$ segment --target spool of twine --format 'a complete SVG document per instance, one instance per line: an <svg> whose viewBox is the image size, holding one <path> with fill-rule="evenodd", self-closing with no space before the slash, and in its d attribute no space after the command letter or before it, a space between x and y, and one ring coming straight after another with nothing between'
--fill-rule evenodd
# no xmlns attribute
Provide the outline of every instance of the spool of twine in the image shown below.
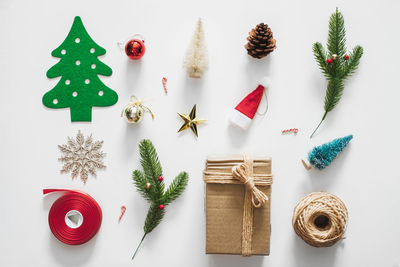
<svg viewBox="0 0 400 267"><path fill-rule="evenodd" d="M348 212L346 207L342 201L338 197L326 192L314 192L302 198L295 207L292 221L294 229L297 235L310 245L316 247L328 247L333 245L343 237L346 227L348 219Z"/></svg>

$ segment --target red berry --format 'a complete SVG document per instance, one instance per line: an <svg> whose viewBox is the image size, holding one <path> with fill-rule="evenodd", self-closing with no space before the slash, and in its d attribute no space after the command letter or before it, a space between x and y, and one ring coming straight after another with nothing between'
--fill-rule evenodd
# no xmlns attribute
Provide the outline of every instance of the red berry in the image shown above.
<svg viewBox="0 0 400 267"><path fill-rule="evenodd" d="M348 60L349 59L349 55L346 54L344 57L345 60Z"/></svg>
<svg viewBox="0 0 400 267"><path fill-rule="evenodd" d="M159 182L162 182L163 181L163 177L161 176L159 176L158 179Z"/></svg>
<svg viewBox="0 0 400 267"><path fill-rule="evenodd" d="M332 63L332 59L330 58L328 58L326 62L328 63L326 64L331 64Z"/></svg>
<svg viewBox="0 0 400 267"><path fill-rule="evenodd" d="M159 209L162 210L166 207L162 204L160 206L159 204Z"/></svg>

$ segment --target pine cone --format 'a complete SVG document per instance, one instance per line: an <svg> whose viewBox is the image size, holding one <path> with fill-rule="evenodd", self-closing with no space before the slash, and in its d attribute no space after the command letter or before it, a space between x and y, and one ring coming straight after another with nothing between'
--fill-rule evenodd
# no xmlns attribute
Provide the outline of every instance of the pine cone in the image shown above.
<svg viewBox="0 0 400 267"><path fill-rule="evenodd" d="M260 59L266 56L273 51L276 47L276 41L273 37L273 33L267 24L261 23L249 32L249 36L247 38L248 42L245 46L250 56Z"/></svg>

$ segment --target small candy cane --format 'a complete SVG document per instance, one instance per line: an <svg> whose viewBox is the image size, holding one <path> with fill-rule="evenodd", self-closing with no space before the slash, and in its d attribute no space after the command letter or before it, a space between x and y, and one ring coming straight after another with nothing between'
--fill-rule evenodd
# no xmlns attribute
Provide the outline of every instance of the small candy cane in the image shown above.
<svg viewBox="0 0 400 267"><path fill-rule="evenodd" d="M166 85L167 81L167 78L165 77L162 78L162 82L164 89L166 95L168 92Z"/></svg>
<svg viewBox="0 0 400 267"><path fill-rule="evenodd" d="M299 133L298 132L298 129L296 128L292 128L290 129L282 130L282 134L284 134L292 132L295 134Z"/></svg>
<svg viewBox="0 0 400 267"><path fill-rule="evenodd" d="M121 213L119 217L118 222L120 222L126 210L126 208L123 204L123 206L121 206Z"/></svg>

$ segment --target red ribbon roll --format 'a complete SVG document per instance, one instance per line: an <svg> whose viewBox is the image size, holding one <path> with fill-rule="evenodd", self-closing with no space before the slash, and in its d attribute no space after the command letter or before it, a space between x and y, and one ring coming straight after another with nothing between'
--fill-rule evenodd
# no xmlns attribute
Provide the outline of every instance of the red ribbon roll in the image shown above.
<svg viewBox="0 0 400 267"><path fill-rule="evenodd" d="M101 225L102 219L102 212L100 207L96 201L89 195L83 192L64 189L44 189L42 194L46 194L54 192L64 192L64 194L54 202L50 210L48 219L50 228L55 237L65 244L74 245L82 244L90 240L98 231ZM75 215L80 213L82 218L77 219L77 224L81 223L78 227L74 228L68 226L66 222L67 216L71 211L75 211Z"/></svg>

